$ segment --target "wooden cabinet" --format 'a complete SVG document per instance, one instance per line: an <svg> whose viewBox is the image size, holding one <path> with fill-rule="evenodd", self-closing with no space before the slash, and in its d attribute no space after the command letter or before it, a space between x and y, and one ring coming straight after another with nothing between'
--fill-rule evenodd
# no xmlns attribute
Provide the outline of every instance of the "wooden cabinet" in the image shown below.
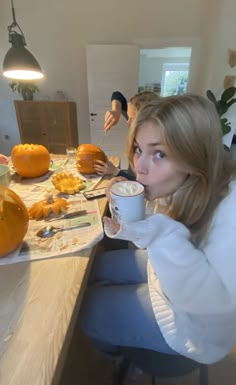
<svg viewBox="0 0 236 385"><path fill-rule="evenodd" d="M22 143L28 143L41 144L48 148L50 153L66 153L66 147L71 146L77 147L79 143L78 138L77 120L76 109L76 102L58 101L14 101L17 119L21 140Z"/></svg>

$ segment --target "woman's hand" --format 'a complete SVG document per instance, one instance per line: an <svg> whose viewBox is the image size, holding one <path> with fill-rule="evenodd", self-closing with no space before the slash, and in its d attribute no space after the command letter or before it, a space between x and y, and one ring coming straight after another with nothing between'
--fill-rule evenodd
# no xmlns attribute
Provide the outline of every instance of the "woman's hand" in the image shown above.
<svg viewBox="0 0 236 385"><path fill-rule="evenodd" d="M103 220L105 228L105 230L108 230L110 234L115 235L120 229L120 224L113 218L108 217L104 217Z"/></svg>
<svg viewBox="0 0 236 385"><path fill-rule="evenodd" d="M105 191L106 193L107 200L110 201L110 190L113 184L117 183L118 182L127 180L128 179L122 176L117 176L119 177L116 177L112 179L111 180L107 186Z"/></svg>
<svg viewBox="0 0 236 385"><path fill-rule="evenodd" d="M100 175L112 175L114 176L118 174L120 170L115 166L114 165L111 161L107 160L107 162L101 161L102 160L97 160L95 164L94 162L94 169L95 169L97 174Z"/></svg>
<svg viewBox="0 0 236 385"><path fill-rule="evenodd" d="M105 132L109 131L110 130L112 126L116 125L119 121L121 114L121 110L113 110L111 111L107 111L105 114L104 128Z"/></svg>

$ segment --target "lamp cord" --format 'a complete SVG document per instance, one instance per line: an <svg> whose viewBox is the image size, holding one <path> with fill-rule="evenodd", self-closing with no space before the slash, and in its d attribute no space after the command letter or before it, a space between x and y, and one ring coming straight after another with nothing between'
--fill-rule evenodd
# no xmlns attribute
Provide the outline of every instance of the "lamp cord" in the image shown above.
<svg viewBox="0 0 236 385"><path fill-rule="evenodd" d="M13 20L12 24L8 26L9 36L9 40L10 44L12 42L11 35L12 34L17 34L17 32L13 30L13 29L17 27L20 31L22 36L23 44L24 45L26 45L24 34L22 30L16 21L15 12L15 10L13 0L11 0L12 14Z"/></svg>
<svg viewBox="0 0 236 385"><path fill-rule="evenodd" d="M13 21L12 26L17 26L17 24L15 16L15 12L13 0L11 0L11 4L12 10Z"/></svg>

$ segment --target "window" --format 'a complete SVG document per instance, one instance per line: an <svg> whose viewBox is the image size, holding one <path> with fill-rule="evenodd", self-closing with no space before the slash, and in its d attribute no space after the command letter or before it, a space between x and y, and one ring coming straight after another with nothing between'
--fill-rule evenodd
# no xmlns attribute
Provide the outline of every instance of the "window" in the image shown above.
<svg viewBox="0 0 236 385"><path fill-rule="evenodd" d="M165 63L164 65L163 63L162 76L162 82L161 91L162 89L161 95L163 96L167 96L181 94L186 93L187 89L188 78L189 72L189 64L187 63Z"/></svg>

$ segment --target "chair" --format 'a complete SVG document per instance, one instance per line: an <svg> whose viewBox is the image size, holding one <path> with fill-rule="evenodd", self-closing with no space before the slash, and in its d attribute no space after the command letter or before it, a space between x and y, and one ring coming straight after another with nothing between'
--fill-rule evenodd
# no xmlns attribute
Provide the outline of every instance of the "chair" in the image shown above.
<svg viewBox="0 0 236 385"><path fill-rule="evenodd" d="M152 385L158 385L158 378L169 377L174 377L183 376L192 372L197 369L199 370L199 385L208 385L208 369L207 365L199 363L183 356L179 355L173 355L161 353L154 351L145 349L129 347L121 347L121 353L124 358L119 367L113 382L113 385L123 385L125 379L131 364L135 365L136 367L152 377Z"/></svg>

